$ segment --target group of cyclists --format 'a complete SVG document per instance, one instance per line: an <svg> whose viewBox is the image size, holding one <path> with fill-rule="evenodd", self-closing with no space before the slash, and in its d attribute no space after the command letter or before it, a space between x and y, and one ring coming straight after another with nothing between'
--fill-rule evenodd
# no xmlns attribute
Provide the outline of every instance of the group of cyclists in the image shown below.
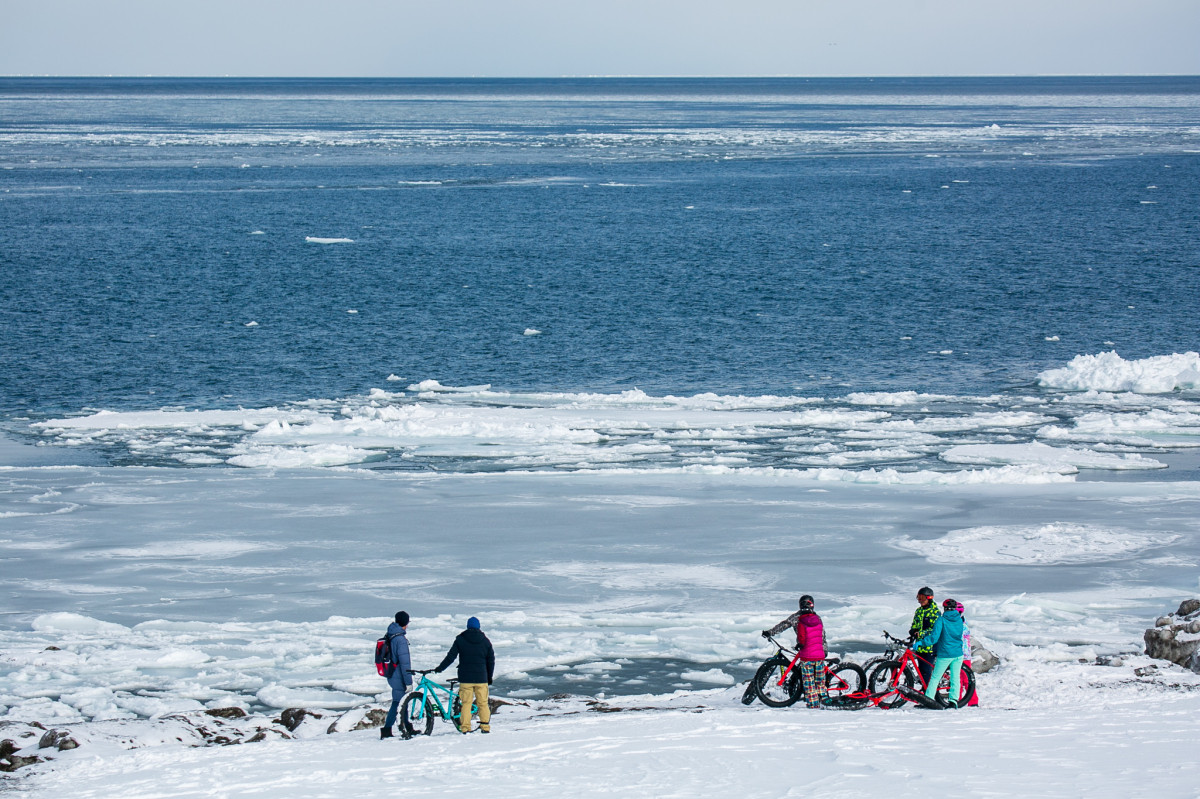
<svg viewBox="0 0 1200 799"><path fill-rule="evenodd" d="M917 593L918 604L909 631L909 641L925 687L925 694L932 706L940 679L948 671L950 675L949 697L959 697L961 667L971 665L970 632L965 622L963 605L950 597L937 606L932 588L922 587ZM824 624L816 612L814 598L807 594L800 597L798 611L761 634L768 639L790 628L795 630L797 653L795 666L799 673L802 696L808 708L832 706L828 693L825 669L827 651ZM433 671L440 672L459 660L459 695L462 709L478 709L481 733L490 732L488 687L492 682L495 663L494 650L476 617L471 617L443 660ZM384 640L395 668L388 678L392 693L392 701L380 733L382 738L391 738L399 705L412 686L412 669L406 635L410 615L401 610L390 625ZM465 710L459 720L461 733L471 732L471 710ZM979 702L973 689L965 704L973 706ZM947 699L946 706L958 707L954 699Z"/></svg>
<svg viewBox="0 0 1200 799"><path fill-rule="evenodd" d="M952 698L961 696L961 674L963 666L971 667L971 647L970 632L964 617L965 607L955 599L947 598L938 607L932 589L926 586L919 589L916 596L919 605L914 614L909 633L911 645L925 689L924 694L932 707L942 675L950 673L950 690L944 706L957 709L958 703ZM824 624L816 612L814 598L807 594L800 597L798 611L769 629L762 631L763 637L770 638L789 628L794 628L797 641L797 662L803 699L809 709L830 706L824 667L827 656ZM964 704L974 706L978 704L978 697L973 689Z"/></svg>

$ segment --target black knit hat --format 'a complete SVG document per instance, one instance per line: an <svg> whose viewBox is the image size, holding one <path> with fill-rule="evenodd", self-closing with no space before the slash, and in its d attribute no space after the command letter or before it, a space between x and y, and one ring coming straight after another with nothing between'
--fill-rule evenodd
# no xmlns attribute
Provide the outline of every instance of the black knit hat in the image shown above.
<svg viewBox="0 0 1200 799"><path fill-rule="evenodd" d="M409 614L404 611L396 612L395 621L400 627L405 627L409 624L410 618Z"/></svg>

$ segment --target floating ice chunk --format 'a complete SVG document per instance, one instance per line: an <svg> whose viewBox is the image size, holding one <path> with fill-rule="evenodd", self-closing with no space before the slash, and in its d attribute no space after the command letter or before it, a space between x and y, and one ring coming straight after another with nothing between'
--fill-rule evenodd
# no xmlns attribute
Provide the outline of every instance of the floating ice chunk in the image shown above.
<svg viewBox="0 0 1200 799"><path fill-rule="evenodd" d="M487 391L490 389L490 384L472 386L454 387L441 385L439 381L430 379L408 386L408 390L419 392L469 393Z"/></svg>
<svg viewBox="0 0 1200 799"><path fill-rule="evenodd" d="M404 379L391 372L386 379L389 382L396 382L401 381Z"/></svg>
<svg viewBox="0 0 1200 799"><path fill-rule="evenodd" d="M253 320L243 324L245 325L243 326L250 327L254 327L259 326L259 322Z"/></svg>
<svg viewBox="0 0 1200 799"><path fill-rule="evenodd" d="M357 314L359 313L357 309L348 309L347 312L349 314Z"/></svg>
<svg viewBox="0 0 1200 799"><path fill-rule="evenodd" d="M293 468L322 467L339 466L360 463L379 457L376 451L339 444L321 444L301 447L263 446L249 446L248 451L227 459L229 464L242 467ZM268 432L267 427L259 433Z"/></svg>
<svg viewBox="0 0 1200 799"><path fill-rule="evenodd" d="M939 395L919 393L915 391L903 391L899 392L857 392L847 395L845 399L849 403L855 405L904 406L919 403L950 400L954 398L947 395Z"/></svg>
<svg viewBox="0 0 1200 799"><path fill-rule="evenodd" d="M41 615L35 618L31 625L32 629L37 632L93 634L119 637L130 632L129 628L113 623L103 621L74 613L62 612Z"/></svg>
<svg viewBox="0 0 1200 799"><path fill-rule="evenodd" d="M528 336L534 336L541 335L542 331L537 329L531 328L526 328L523 333L523 335Z"/></svg>
<svg viewBox="0 0 1200 799"><path fill-rule="evenodd" d="M257 230L250 232L249 235L254 235L256 236L265 235L265 232L261 230Z"/></svg>
<svg viewBox="0 0 1200 799"><path fill-rule="evenodd" d="M869 484L896 485L1034 485L1074 481L1074 477L1036 466L1022 465L1008 465L999 467L953 472L941 472L929 470L902 472L892 469L869 469L860 471L844 469L815 469L800 473L801 477L818 480Z"/></svg>
<svg viewBox="0 0 1200 799"><path fill-rule="evenodd" d="M681 679L688 681L708 683L718 685L733 685L736 681L734 677L726 673L719 668L715 668L704 671L685 671L680 674Z"/></svg>
<svg viewBox="0 0 1200 799"><path fill-rule="evenodd" d="M263 688L257 692L256 698L265 706L277 708L304 707L334 709L348 709L372 702L372 698L348 693L317 688L290 688L280 685L272 685Z"/></svg>
<svg viewBox="0 0 1200 799"><path fill-rule="evenodd" d="M1079 355L1072 359L1066 367L1044 371L1037 376L1038 383L1045 387L1072 390L1124 391L1143 394L1163 393L1176 390L1200 388L1200 353L1191 352L1153 357L1126 362L1114 350L1093 355Z"/></svg>
<svg viewBox="0 0 1200 799"><path fill-rule="evenodd" d="M1042 525L986 526L954 530L935 540L903 538L888 541L892 546L923 555L931 562L940 564L1051 565L1082 563L1123 559L1152 548L1168 545L1178 539L1178 535L1145 533L1120 529L1068 523L1053 523Z"/></svg>
<svg viewBox="0 0 1200 799"><path fill-rule="evenodd" d="M309 243L322 244L354 243L354 240L349 238L317 237L306 236L305 241Z"/></svg>
<svg viewBox="0 0 1200 799"><path fill-rule="evenodd" d="M944 462L980 465L1036 465L1065 474L1071 474L1080 469L1137 470L1166 468L1166 464L1137 454L1125 454L1103 453L1090 450L1054 447L1038 442L1021 444L987 444L954 446L941 453L940 457Z"/></svg>
<svg viewBox="0 0 1200 799"><path fill-rule="evenodd" d="M1057 334L1052 336L1047 336L1044 340L1048 342L1056 342L1060 341L1060 338Z"/></svg>
<svg viewBox="0 0 1200 799"><path fill-rule="evenodd" d="M603 661L596 661L594 662L580 664L574 667L574 671L588 673L603 673L616 670L620 670L624 667L619 663Z"/></svg>

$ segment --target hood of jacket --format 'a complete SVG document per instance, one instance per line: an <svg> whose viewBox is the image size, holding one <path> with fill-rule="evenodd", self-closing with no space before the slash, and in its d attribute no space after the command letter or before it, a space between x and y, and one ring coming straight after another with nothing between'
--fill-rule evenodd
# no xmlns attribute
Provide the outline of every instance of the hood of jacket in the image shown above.
<svg viewBox="0 0 1200 799"><path fill-rule="evenodd" d="M390 623L386 633L388 636L403 635L407 636L404 628L394 621Z"/></svg>

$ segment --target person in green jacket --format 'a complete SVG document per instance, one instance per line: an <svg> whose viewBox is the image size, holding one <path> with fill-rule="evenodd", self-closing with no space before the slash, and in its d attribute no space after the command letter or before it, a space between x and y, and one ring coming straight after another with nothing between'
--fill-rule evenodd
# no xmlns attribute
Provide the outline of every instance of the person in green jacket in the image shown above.
<svg viewBox="0 0 1200 799"><path fill-rule="evenodd" d="M934 600L934 591L928 587L922 587L917 593L918 608L915 612L909 633L911 640L915 642L930 632L941 615L940 611ZM929 684L934 667L935 659L933 645L921 645L914 648L920 673L926 685Z"/></svg>

